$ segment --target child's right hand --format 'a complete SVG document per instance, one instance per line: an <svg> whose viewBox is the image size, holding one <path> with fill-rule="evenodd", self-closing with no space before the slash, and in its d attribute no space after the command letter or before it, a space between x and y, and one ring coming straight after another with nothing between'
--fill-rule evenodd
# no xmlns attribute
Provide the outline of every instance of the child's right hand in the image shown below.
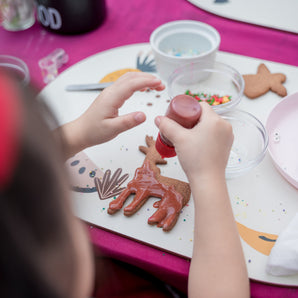
<svg viewBox="0 0 298 298"><path fill-rule="evenodd" d="M193 129L187 129L167 117L158 116L155 121L156 124L159 128L161 133L172 142L175 147L176 152L182 167L186 174L190 182L194 179L200 177L206 177L210 178L216 176L225 174L225 170L229 156L230 151L233 141L233 134L231 124L216 114L210 106L206 103L201 103L202 111L201 117L198 124Z"/></svg>

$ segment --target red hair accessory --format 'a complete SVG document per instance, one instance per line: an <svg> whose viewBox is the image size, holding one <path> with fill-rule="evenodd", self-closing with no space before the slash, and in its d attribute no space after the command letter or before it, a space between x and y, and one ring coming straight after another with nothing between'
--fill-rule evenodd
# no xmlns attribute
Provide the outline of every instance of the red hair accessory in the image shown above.
<svg viewBox="0 0 298 298"><path fill-rule="evenodd" d="M0 72L0 190L5 188L9 183L11 179L16 165L20 138L19 140L21 122L21 108L19 100L19 92L17 88L12 79L3 73Z"/></svg>

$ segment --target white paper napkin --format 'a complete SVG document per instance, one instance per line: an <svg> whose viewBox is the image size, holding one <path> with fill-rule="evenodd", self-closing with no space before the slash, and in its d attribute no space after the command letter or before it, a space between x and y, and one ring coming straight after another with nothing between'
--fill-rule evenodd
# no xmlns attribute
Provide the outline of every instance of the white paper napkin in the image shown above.
<svg viewBox="0 0 298 298"><path fill-rule="evenodd" d="M298 274L298 212L295 216L291 221L286 228L282 231L270 253L267 263L266 269L267 273L273 275L277 276L292 275Z"/></svg>

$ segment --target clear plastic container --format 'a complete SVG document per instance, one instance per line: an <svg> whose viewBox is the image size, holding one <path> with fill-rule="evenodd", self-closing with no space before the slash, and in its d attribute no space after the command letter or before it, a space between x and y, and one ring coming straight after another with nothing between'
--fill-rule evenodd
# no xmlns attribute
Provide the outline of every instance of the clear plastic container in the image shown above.
<svg viewBox="0 0 298 298"><path fill-rule="evenodd" d="M0 55L0 71L2 70L6 72L8 72L17 78L23 85L27 85L30 81L30 75L28 67L24 61L16 57L7 55Z"/></svg>
<svg viewBox="0 0 298 298"><path fill-rule="evenodd" d="M193 63L179 68L174 71L169 78L168 83L168 92L171 99L180 94L184 94L188 90L195 94L203 93L207 95L218 95L218 97L231 96L228 102L212 106L215 112L219 114L232 125L234 136L234 140L226 169L226 178L234 178L243 174L252 169L260 163L264 157L267 150L268 142L268 136L264 125L255 117L251 114L247 112L235 109L241 101L244 89L244 81L242 75L235 69L223 63L215 62L213 67L207 66L202 62L198 63Z"/></svg>
<svg viewBox="0 0 298 298"><path fill-rule="evenodd" d="M156 28L150 36L150 44L154 55L157 71L161 78L166 81L174 70L178 67L191 63L199 62L204 62L210 66L213 65L220 43L220 36L217 30L211 26L205 23L192 20L180 20L166 23Z"/></svg>
<svg viewBox="0 0 298 298"><path fill-rule="evenodd" d="M257 166L263 159L266 153L268 145L268 135L264 126L258 119L251 114L247 112L239 110L235 110L221 116L232 125L234 136L234 140L226 169L226 178L234 178L243 174Z"/></svg>
<svg viewBox="0 0 298 298"><path fill-rule="evenodd" d="M22 1L11 0L9 1L1 1L0 15L0 20L2 20L2 27L9 31L19 31L27 29L31 27L35 22L35 4L34 0L22 0Z"/></svg>
<svg viewBox="0 0 298 298"><path fill-rule="evenodd" d="M177 69L172 73L168 80L168 91L170 98L174 98L176 95L183 94L188 90L194 94L203 93L212 95L217 94L220 96L231 96L231 100L228 102L213 106L212 106L216 113L221 114L225 113L235 108L240 103L244 89L244 81L242 75L235 69L225 64L216 61L213 66L207 66L203 61L198 63L192 63Z"/></svg>

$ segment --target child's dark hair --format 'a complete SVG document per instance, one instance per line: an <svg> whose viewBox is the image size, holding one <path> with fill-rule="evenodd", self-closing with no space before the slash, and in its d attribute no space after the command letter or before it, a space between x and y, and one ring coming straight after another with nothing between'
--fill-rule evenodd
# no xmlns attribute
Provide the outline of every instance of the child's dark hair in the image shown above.
<svg viewBox="0 0 298 298"><path fill-rule="evenodd" d="M65 217L67 203L64 197L68 189L66 173L64 173L63 162L59 149L45 121L44 116L48 119L50 114L44 105L36 99L36 92L30 87L22 88L15 82L16 88L20 88L21 94L20 103L24 117L17 165L9 185L0 190L0 297L20 297L67 297L68 290L73 286L71 283L73 274L76 270L71 242ZM61 264L60 272L53 271L57 264ZM61 282L61 276L67 281Z"/></svg>

